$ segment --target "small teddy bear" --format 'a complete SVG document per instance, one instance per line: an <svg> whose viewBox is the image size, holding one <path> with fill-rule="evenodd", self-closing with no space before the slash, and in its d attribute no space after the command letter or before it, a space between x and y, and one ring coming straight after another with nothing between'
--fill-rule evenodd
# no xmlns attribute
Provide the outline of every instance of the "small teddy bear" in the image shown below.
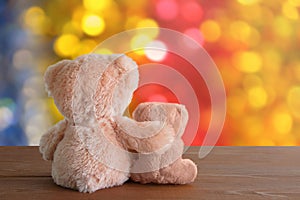
<svg viewBox="0 0 300 200"><path fill-rule="evenodd" d="M169 103L145 102L147 103L140 103L133 113L133 117L136 121L140 122L147 121L157 121L157 120L165 122L165 124L172 126L173 130L173 136L175 139L169 148L162 155L158 155L159 160L153 159L154 156L145 160L142 159L133 164L133 172L136 168L145 167L145 163L150 163L152 167L151 169L154 169L154 165L158 170L152 170L146 173L131 173L131 179L138 182L145 183L156 183L165 184L169 183L176 184L186 184L192 182L195 178L197 174L197 168L195 164L189 159L182 159L184 144L181 138L184 132L188 119L188 113L185 107L179 104Z"/></svg>
<svg viewBox="0 0 300 200"><path fill-rule="evenodd" d="M46 89L65 118L48 130L42 137L40 141L40 150L44 159L52 161L52 176L56 184L83 192L93 192L100 189L121 185L130 178L134 181L142 183L184 184L193 182L197 173L196 165L190 160L181 158L183 151L183 143L181 138L187 122L188 115L184 106L178 104L156 103L144 103L139 105L133 113L133 120L122 115L129 104L138 85L138 67L132 59L122 54L106 55L88 54L79 57L74 60L63 60L49 67L45 74Z"/></svg>

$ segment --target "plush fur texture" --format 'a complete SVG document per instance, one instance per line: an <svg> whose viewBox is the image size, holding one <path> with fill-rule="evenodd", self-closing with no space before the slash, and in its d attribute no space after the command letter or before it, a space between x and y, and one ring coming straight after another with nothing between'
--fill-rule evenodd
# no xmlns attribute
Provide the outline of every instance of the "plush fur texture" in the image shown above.
<svg viewBox="0 0 300 200"><path fill-rule="evenodd" d="M132 97L134 91L138 85L138 69L136 63L124 55L110 55L88 54L73 60L64 60L49 67L45 74L46 89L49 95L53 97L56 105L65 118L50 129L42 137L40 141L40 150L44 159L52 161L52 176L56 184L83 192L93 192L100 189L121 185L130 178L136 182L147 183L164 183L183 184L193 182L197 173L196 165L192 161L180 158L183 152L183 143L181 139L188 119L187 112L183 105L162 103L144 103L139 105L133 114L133 119L122 116Z"/></svg>
<svg viewBox="0 0 300 200"><path fill-rule="evenodd" d="M133 114L133 118L138 122L143 121L153 121L158 120L164 123L165 128L169 126L174 130L172 132L174 139L169 148L162 153L145 159L141 159L134 163L133 167L132 167L135 171L140 172L135 168L148 168L144 165L149 162L153 167L151 168L152 170L145 173L131 173L131 179L137 182L146 183L155 183L166 184L170 183L177 184L185 184L190 183L194 181L197 175L197 167L191 160L187 159L182 159L181 157L183 150L184 145L181 138L184 132L188 119L188 113L186 109L183 105L168 103L160 103L146 102L139 105L135 110ZM155 159L156 156L160 159Z"/></svg>

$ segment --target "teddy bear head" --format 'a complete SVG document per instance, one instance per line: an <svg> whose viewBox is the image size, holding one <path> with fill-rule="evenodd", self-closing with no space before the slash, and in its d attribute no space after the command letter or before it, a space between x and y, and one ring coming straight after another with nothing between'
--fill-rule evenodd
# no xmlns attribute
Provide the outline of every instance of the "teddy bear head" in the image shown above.
<svg viewBox="0 0 300 200"><path fill-rule="evenodd" d="M180 138L183 134L185 129L188 122L188 112L184 105L173 103L151 102L145 102L140 104L139 104L132 114L134 119L139 122L146 121L159 121L172 126L176 135Z"/></svg>
<svg viewBox="0 0 300 200"><path fill-rule="evenodd" d="M138 85L138 72L136 63L128 57L122 54L107 55L93 54L87 54L77 58L74 60L63 60L51 66L46 70L45 75L46 90L48 91L48 95L53 98L58 109L68 120L74 121L74 116L77 116L77 123L86 123L85 119L90 118L92 113L98 119L105 117L109 117L118 115L122 115L130 102L134 91Z"/></svg>

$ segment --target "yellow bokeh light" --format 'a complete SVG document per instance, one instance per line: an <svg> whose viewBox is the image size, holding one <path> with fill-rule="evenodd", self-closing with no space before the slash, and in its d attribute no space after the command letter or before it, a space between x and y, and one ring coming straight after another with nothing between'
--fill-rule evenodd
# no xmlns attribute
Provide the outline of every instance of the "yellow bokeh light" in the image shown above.
<svg viewBox="0 0 300 200"><path fill-rule="evenodd" d="M295 78L299 81L300 81L300 62L296 64L295 64L294 68L293 72L294 71Z"/></svg>
<svg viewBox="0 0 300 200"><path fill-rule="evenodd" d="M134 49L135 53L140 54L138 55L143 55L144 53L144 49L152 40L148 35L140 34L139 34L135 36L131 39L130 45L133 51Z"/></svg>
<svg viewBox="0 0 300 200"><path fill-rule="evenodd" d="M281 16L279 16L274 20L273 27L274 31L279 37L288 38L291 36L293 30L289 20Z"/></svg>
<svg viewBox="0 0 300 200"><path fill-rule="evenodd" d="M25 24L29 26L30 26L33 24L39 25L37 23L46 16L45 15L45 14L42 8L35 6L31 7L25 12Z"/></svg>
<svg viewBox="0 0 300 200"><path fill-rule="evenodd" d="M136 28L137 24L141 19L141 17L134 15L132 16L131 16L126 19L124 27L126 30Z"/></svg>
<svg viewBox="0 0 300 200"><path fill-rule="evenodd" d="M264 107L267 103L268 97L267 93L264 88L260 87L254 87L248 90L248 101L251 107L258 109Z"/></svg>
<svg viewBox="0 0 300 200"><path fill-rule="evenodd" d="M268 74L277 74L279 72L281 65L282 67L283 58L279 52L274 49L268 48L266 50L261 53L264 60L264 69L267 70Z"/></svg>
<svg viewBox="0 0 300 200"><path fill-rule="evenodd" d="M136 28L151 28L149 29L144 29L138 30L138 33L141 34L147 35L147 36L152 38L153 39L157 37L159 33L159 30L157 22L155 20L148 18L141 20L137 23Z"/></svg>
<svg viewBox="0 0 300 200"><path fill-rule="evenodd" d="M233 62L236 68L242 72L249 73L253 73L257 72L261 69L262 65L262 61L260 55L255 52L250 51L246 51L244 52L240 52L236 53L233 57Z"/></svg>
<svg viewBox="0 0 300 200"><path fill-rule="evenodd" d="M247 116L249 117L245 117L242 121L242 127L248 127L241 130L246 133L247 137L252 140L262 135L264 129L262 119L258 118L260 117L252 116Z"/></svg>
<svg viewBox="0 0 300 200"><path fill-rule="evenodd" d="M51 98L47 98L45 99L47 102L47 106L48 104L49 108L54 115L54 121L57 122L63 119L64 117L60 112L56 106L56 105L53 99Z"/></svg>
<svg viewBox="0 0 300 200"><path fill-rule="evenodd" d="M259 140L255 141L255 145L257 142L257 145L262 146L272 146L276 145L276 143L270 139L268 138L259 138Z"/></svg>
<svg viewBox="0 0 300 200"><path fill-rule="evenodd" d="M37 6L32 6L34 7L31 7L25 12L24 17L24 23L26 27L30 28L33 33L37 34L41 34L50 27L50 20L47 18L43 9Z"/></svg>
<svg viewBox="0 0 300 200"><path fill-rule="evenodd" d="M275 131L280 134L285 135L289 133L291 131L293 123L293 119L290 114L284 111L277 111L279 112L275 112L272 116L272 125Z"/></svg>
<svg viewBox="0 0 300 200"><path fill-rule="evenodd" d="M266 13L264 13L265 11L264 7L258 4L251 4L253 5L243 6L239 6L239 10L241 17L240 15L240 19L243 19L248 22L252 22L258 20L259 20L263 17L261 16L265 16Z"/></svg>
<svg viewBox="0 0 300 200"><path fill-rule="evenodd" d="M260 34L254 27L250 26L247 22L239 20L231 23L229 27L230 33L233 38L233 39L241 41L251 46L255 46L255 45L259 44L260 40Z"/></svg>
<svg viewBox="0 0 300 200"><path fill-rule="evenodd" d="M231 23L229 28L232 36L235 38L233 39L244 40L249 37L249 36L251 32L251 28L248 23L247 23L243 21L236 21Z"/></svg>
<svg viewBox="0 0 300 200"><path fill-rule="evenodd" d="M243 91L241 90L235 90L233 94L230 94L227 98L227 106L228 112L231 116L236 117L243 115L243 114L245 110L246 101L245 99L247 98L242 98L245 96Z"/></svg>
<svg viewBox="0 0 300 200"><path fill-rule="evenodd" d="M93 41L95 40L87 39L82 40L80 43L78 43L76 50L76 52L71 56L74 58L80 55L84 54L91 53L93 49L97 46L97 42Z"/></svg>
<svg viewBox="0 0 300 200"><path fill-rule="evenodd" d="M83 4L86 9L93 11L99 11L107 9L111 4L112 3L111 0L83 0Z"/></svg>
<svg viewBox="0 0 300 200"><path fill-rule="evenodd" d="M78 44L79 40L76 35L70 34L64 34L57 38L54 44L54 50L56 54L62 57L68 57L72 56L74 52L77 49L75 48Z"/></svg>
<svg viewBox="0 0 300 200"><path fill-rule="evenodd" d="M288 92L287 99L287 101L291 111L294 116L300 119L300 86L296 86L292 87Z"/></svg>
<svg viewBox="0 0 300 200"><path fill-rule="evenodd" d="M236 0L241 4L246 5L250 5L259 3L261 1L259 0Z"/></svg>
<svg viewBox="0 0 300 200"><path fill-rule="evenodd" d="M283 4L282 7L282 11L283 15L287 17L288 19L297 20L299 17L298 9L288 2L287 2Z"/></svg>
<svg viewBox="0 0 300 200"><path fill-rule="evenodd" d="M221 30L219 25L216 21L212 20L207 20L201 24L200 29L202 33L205 40L209 42L214 42L218 40L221 34Z"/></svg>
<svg viewBox="0 0 300 200"><path fill-rule="evenodd" d="M150 27L158 27L158 25L156 21L152 19L148 18L141 20L137 23L137 28Z"/></svg>
<svg viewBox="0 0 300 200"><path fill-rule="evenodd" d="M110 50L106 48L99 48L101 49L96 49L95 53L102 54L110 54L114 53Z"/></svg>
<svg viewBox="0 0 300 200"><path fill-rule="evenodd" d="M279 138L279 140L277 144L275 145L290 146L298 146L298 142L296 141L298 141L295 137L296 133L291 133L287 134L282 136L284 137Z"/></svg>
<svg viewBox="0 0 300 200"><path fill-rule="evenodd" d="M96 36L100 34L104 31L105 27L105 21L100 16L96 15L85 15L82 20L82 28L85 33L91 36Z"/></svg>
<svg viewBox="0 0 300 200"><path fill-rule="evenodd" d="M288 0L288 4L289 3L294 6L296 6L294 7L300 6L300 0Z"/></svg>

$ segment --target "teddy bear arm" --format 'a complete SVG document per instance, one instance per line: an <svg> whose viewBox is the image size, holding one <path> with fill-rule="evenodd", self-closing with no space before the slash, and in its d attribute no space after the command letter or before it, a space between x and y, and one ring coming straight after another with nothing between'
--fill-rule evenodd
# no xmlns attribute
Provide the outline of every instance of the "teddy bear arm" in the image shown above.
<svg viewBox="0 0 300 200"><path fill-rule="evenodd" d="M67 120L63 120L59 122L54 126L52 127L41 137L40 144L40 145L39 149L42 154L44 159L47 160L53 160L53 156L57 146L59 142L63 139L64 135L64 132L67 126Z"/></svg>
<svg viewBox="0 0 300 200"><path fill-rule="evenodd" d="M172 143L174 139L173 134L173 130L171 126L162 127L161 123L157 121L150 121L138 122L129 118L125 117L119 117L116 119L118 136L123 145L129 150L136 152L144 153L153 152L162 148L166 145Z"/></svg>

